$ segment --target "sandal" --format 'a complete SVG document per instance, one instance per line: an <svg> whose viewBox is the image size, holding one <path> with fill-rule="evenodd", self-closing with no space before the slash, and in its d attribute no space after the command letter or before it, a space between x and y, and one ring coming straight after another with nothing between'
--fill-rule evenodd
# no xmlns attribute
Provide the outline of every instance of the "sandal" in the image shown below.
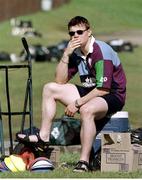
<svg viewBox="0 0 142 180"><path fill-rule="evenodd" d="M24 144L27 144L31 146L31 145L35 147L36 149L37 147L37 150L43 151L47 150L49 146L49 142L46 142L42 140L38 132L37 134L36 132L35 136L36 136L38 140L39 141L35 142L30 141L29 136L30 135L25 135L24 133L25 137L24 138L20 138L18 135L20 134L18 132L16 135L16 139L20 142Z"/></svg>
<svg viewBox="0 0 142 180"><path fill-rule="evenodd" d="M73 172L87 172L91 171L91 169L88 162L81 160L76 164L76 165L74 169L73 168Z"/></svg>

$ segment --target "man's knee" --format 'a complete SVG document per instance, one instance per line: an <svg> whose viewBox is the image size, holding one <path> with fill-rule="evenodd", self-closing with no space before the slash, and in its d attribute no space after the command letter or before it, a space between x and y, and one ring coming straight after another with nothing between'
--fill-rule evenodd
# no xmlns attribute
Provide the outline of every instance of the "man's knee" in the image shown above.
<svg viewBox="0 0 142 180"><path fill-rule="evenodd" d="M95 111L94 113L94 108L92 109L93 108L86 106L88 105L83 105L82 107L81 105L80 112L81 116L84 117L92 116L93 115L94 117Z"/></svg>
<svg viewBox="0 0 142 180"><path fill-rule="evenodd" d="M43 96L49 95L48 96L55 92L55 91L57 87L57 83L53 82L52 82L45 84L43 88Z"/></svg>

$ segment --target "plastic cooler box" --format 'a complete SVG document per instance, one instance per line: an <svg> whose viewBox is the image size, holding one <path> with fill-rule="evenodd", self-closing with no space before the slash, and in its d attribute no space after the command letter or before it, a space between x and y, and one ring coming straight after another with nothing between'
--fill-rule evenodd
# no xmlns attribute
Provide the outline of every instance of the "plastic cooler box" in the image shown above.
<svg viewBox="0 0 142 180"><path fill-rule="evenodd" d="M95 140L93 144L93 150L95 154L96 154L96 153L101 147L101 133L110 132L128 132L130 128L129 124L128 113L127 111L120 111L116 113L110 117L105 117L104 119L96 121L97 135Z"/></svg>

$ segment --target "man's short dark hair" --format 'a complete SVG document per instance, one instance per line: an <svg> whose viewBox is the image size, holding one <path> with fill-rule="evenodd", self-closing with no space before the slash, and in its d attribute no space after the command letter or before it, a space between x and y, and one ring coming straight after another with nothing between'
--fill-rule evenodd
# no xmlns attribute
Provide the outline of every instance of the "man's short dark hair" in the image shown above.
<svg viewBox="0 0 142 180"><path fill-rule="evenodd" d="M76 16L70 20L68 24L68 29L70 29L70 27L75 26L80 24L84 24L86 27L86 29L89 29L90 27L90 25L87 19L81 16Z"/></svg>

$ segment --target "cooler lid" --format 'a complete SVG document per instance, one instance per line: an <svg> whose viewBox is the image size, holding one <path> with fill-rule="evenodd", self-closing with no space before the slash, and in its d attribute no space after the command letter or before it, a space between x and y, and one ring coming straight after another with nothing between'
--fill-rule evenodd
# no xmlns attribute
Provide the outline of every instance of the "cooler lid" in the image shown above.
<svg viewBox="0 0 142 180"><path fill-rule="evenodd" d="M128 112L126 111L118 111L118 112L111 116L111 118L128 118Z"/></svg>

